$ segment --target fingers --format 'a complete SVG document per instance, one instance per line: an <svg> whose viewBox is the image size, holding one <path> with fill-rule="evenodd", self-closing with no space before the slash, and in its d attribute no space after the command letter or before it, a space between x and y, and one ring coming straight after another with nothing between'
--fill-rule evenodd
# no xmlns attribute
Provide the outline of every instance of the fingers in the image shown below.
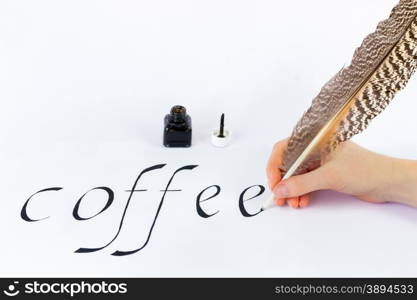
<svg viewBox="0 0 417 300"><path fill-rule="evenodd" d="M286 199L282 198L276 198L275 201L276 205L280 206L284 206L286 202Z"/></svg>
<svg viewBox="0 0 417 300"><path fill-rule="evenodd" d="M325 168L319 168L315 170L301 175L291 177L286 180L281 182L275 187L273 191L277 198L292 198L302 196L315 191L330 188L330 180L328 174L326 174Z"/></svg>
<svg viewBox="0 0 417 300"><path fill-rule="evenodd" d="M271 190L276 186L281 179L281 173L279 169L282 163L282 157L283 153L287 147L288 142L288 138L275 144L274 146L267 165L267 169L266 171L267 173L268 183Z"/></svg>
<svg viewBox="0 0 417 300"><path fill-rule="evenodd" d="M279 168L282 163L282 156L288 144L288 138L275 144L269 159L266 172L267 172L268 182L270 188L274 193L276 197L275 200L276 205L281 206L285 205L287 203L294 208L302 208L307 206L309 202L309 197L307 194L313 191L326 188L326 181L319 177L322 176L320 168L316 170L299 176L295 176L281 182L281 172Z"/></svg>
<svg viewBox="0 0 417 300"><path fill-rule="evenodd" d="M286 199L284 198L276 198L275 203L279 206L283 206L288 202L289 205L293 208L304 208L308 206L309 202L309 196L307 195L303 195L299 197L294 197Z"/></svg>
<svg viewBox="0 0 417 300"><path fill-rule="evenodd" d="M299 197L293 197L288 199L287 200L287 201L290 207L291 206L293 208L298 208L299 206Z"/></svg>
<svg viewBox="0 0 417 300"><path fill-rule="evenodd" d="M309 196L307 195L303 195L299 197L294 197L287 199L289 205L293 208L303 208L307 206L309 202Z"/></svg>
<svg viewBox="0 0 417 300"><path fill-rule="evenodd" d="M304 195L300 197L299 206L301 208L307 207L309 202L309 197L308 195Z"/></svg>

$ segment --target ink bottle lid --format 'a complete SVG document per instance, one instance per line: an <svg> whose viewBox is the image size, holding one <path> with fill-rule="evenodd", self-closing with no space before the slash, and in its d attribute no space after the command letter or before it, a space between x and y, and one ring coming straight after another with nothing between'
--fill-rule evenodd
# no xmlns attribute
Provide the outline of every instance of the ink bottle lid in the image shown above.
<svg viewBox="0 0 417 300"><path fill-rule="evenodd" d="M224 114L222 114L220 122L220 128L217 128L212 132L211 139L212 144L217 147L226 147L230 142L231 133L224 127Z"/></svg>

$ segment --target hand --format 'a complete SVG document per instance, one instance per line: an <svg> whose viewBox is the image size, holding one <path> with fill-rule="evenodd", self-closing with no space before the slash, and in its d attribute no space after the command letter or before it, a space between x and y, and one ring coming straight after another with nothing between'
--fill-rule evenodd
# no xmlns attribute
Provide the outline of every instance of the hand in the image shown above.
<svg viewBox="0 0 417 300"><path fill-rule="evenodd" d="M417 162L415 161L397 159L377 154L367 150L351 142L345 142L323 162L320 167L310 172L281 181L281 176L279 168L282 162L283 151L287 148L288 138L275 144L267 166L267 174L269 186L275 195L277 205L282 206L287 202L292 208L305 207L309 204L309 193L314 191L328 189L352 195L362 200L373 202L399 202L417 207Z"/></svg>

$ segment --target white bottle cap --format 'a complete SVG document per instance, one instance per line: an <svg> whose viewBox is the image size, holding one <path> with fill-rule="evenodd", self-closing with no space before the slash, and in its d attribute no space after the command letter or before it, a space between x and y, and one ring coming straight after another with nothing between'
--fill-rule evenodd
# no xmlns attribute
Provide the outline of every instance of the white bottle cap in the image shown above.
<svg viewBox="0 0 417 300"><path fill-rule="evenodd" d="M214 146L219 147L225 147L229 144L230 140L230 135L229 131L225 129L223 133L223 137L220 137L220 131L219 129L215 129L212 134L211 137L211 141Z"/></svg>

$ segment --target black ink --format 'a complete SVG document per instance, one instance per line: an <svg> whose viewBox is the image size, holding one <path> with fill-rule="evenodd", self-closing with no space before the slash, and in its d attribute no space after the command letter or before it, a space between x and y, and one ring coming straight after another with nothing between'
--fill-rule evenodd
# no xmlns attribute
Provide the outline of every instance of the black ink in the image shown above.
<svg viewBox="0 0 417 300"><path fill-rule="evenodd" d="M223 138L225 138L224 131L224 116L225 118L224 112L221 116L220 124L220 128L218 137Z"/></svg>
<svg viewBox="0 0 417 300"><path fill-rule="evenodd" d="M258 213L252 214L248 213L244 206L244 202L255 198L259 196L265 192L265 187L261 185L254 185L247 188L240 194L239 201L239 207L240 211L244 217L251 217L255 216L261 212L263 211L261 210L257 212ZM255 187L259 187L260 190L259 190L258 194L255 195L248 199L244 199L244 196L247 191L252 188L254 188Z"/></svg>
<svg viewBox="0 0 417 300"><path fill-rule="evenodd" d="M201 207L200 203L203 202L207 201L219 195L219 194L221 190L220 186L216 185L213 185L206 188L199 193L196 200L196 208L198 215L204 218L208 218L217 214L219 211L214 212L216 213L211 214L207 214ZM201 196L208 190L214 187L216 190L216 192L211 196L205 199L201 200Z"/></svg>
<svg viewBox="0 0 417 300"><path fill-rule="evenodd" d="M43 192L50 191L58 191L64 188L60 187L51 187L53 188L49 188L41 190L37 192L30 196L23 206L21 212L21 218L26 221L29 222L35 222L47 219L50 216L39 219L31 219L27 214L27 206L30 200L36 195Z"/></svg>
<svg viewBox="0 0 417 300"><path fill-rule="evenodd" d="M110 188L106 187L96 187L86 192L77 202L73 210L73 217L77 220L81 221L84 220L88 220L95 217L103 212L108 209L113 202L114 198L114 193ZM106 204L101 211L94 215L90 217L86 218L80 217L78 211L79 211L79 207L83 198L90 192L94 190L104 190L108 195L108 199Z"/></svg>
<svg viewBox="0 0 417 300"><path fill-rule="evenodd" d="M103 246L98 248L80 248L74 252L78 253L89 253L101 250L105 248L111 244L118 236L122 228L124 219L131 199L134 192L136 192L136 186L138 182L142 175L148 172L158 169L162 168L167 165L165 164L159 164L148 168L144 170L140 173L135 181L131 190L130 189L130 194L125 207L119 226L118 230L116 234L110 242ZM141 191L143 190L139 190L137 191Z"/></svg>
<svg viewBox="0 0 417 300"><path fill-rule="evenodd" d="M197 167L197 165L188 165L183 167L176 170L168 182L160 202L154 219L152 224L148 235L146 240L142 246L135 250L129 251L116 251L111 255L118 256L124 256L133 254L145 248L149 241L152 234L152 232L161 209L166 195L166 192L169 191L169 187L171 184L176 174L184 170L191 170Z"/></svg>

